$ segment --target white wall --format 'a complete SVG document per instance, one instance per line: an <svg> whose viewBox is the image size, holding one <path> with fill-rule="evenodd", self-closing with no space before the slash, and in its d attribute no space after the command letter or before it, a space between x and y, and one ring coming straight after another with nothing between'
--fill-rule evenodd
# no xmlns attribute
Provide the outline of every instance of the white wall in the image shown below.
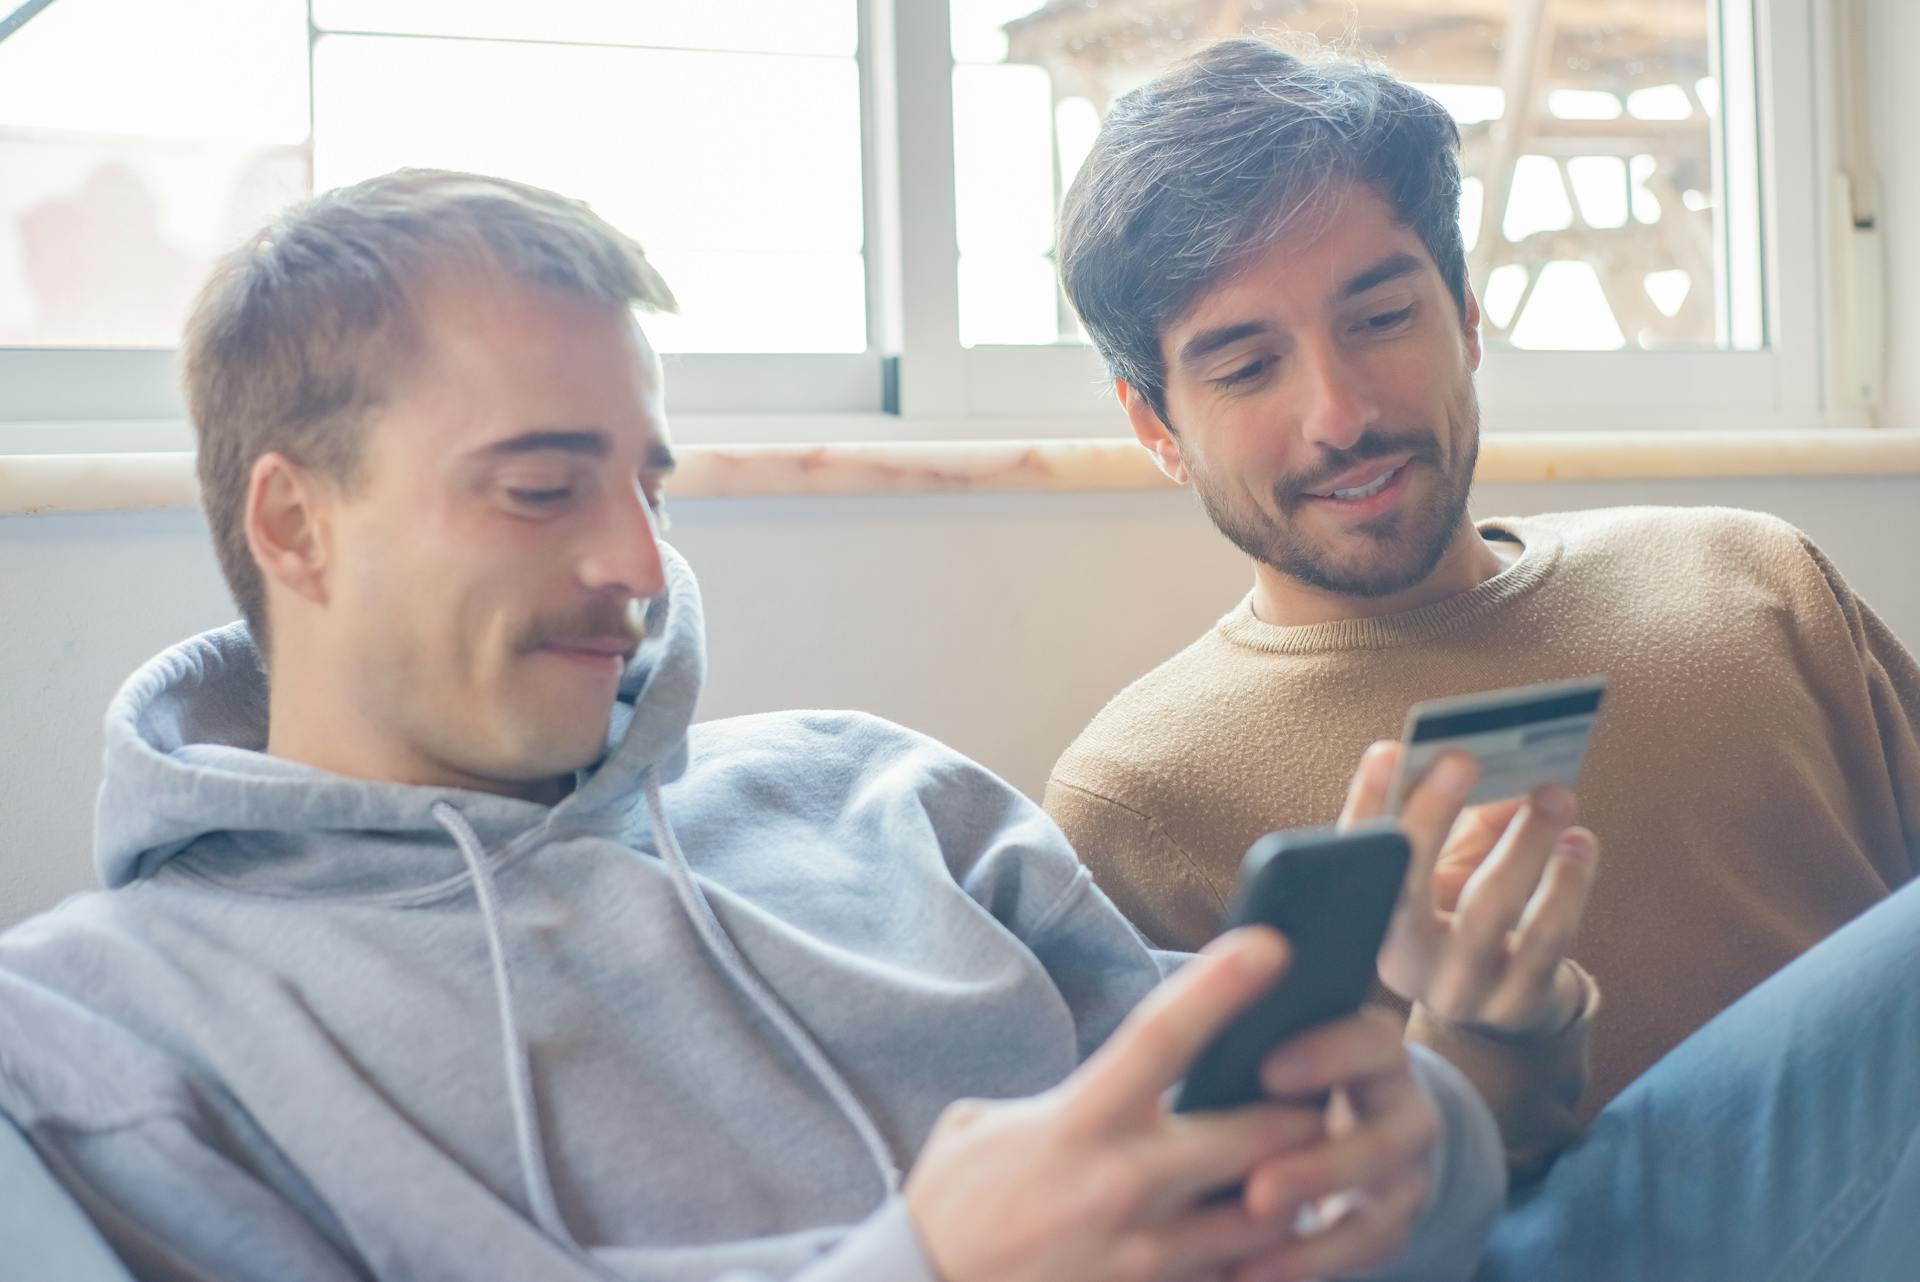
<svg viewBox="0 0 1920 1282"><path fill-rule="evenodd" d="M980 759L1026 790L1037 792L1054 757L1109 694L1202 631L1244 592L1249 573L1184 494L1112 493L682 502L676 505L676 541L700 573L707 602L712 663L702 717L793 706L862 707L924 730ZM197 512L0 519L0 711L0 926L92 883L88 851L102 709L127 672L168 643L232 616ZM1474 506L1487 515L1642 502L1731 504L1773 511L1806 528L1911 646L1920 647L1920 588L1911 569L1920 549L1920 477L1880 480L1594 484L1489 488Z"/></svg>

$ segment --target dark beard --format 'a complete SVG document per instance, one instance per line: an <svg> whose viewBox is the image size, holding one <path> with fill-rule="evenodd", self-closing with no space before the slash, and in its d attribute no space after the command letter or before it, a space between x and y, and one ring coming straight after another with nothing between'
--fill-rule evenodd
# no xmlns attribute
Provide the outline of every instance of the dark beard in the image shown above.
<svg viewBox="0 0 1920 1282"><path fill-rule="evenodd" d="M1478 445L1477 424L1461 466L1449 473L1440 469L1438 444L1430 434L1397 437L1370 431L1348 449L1327 452L1325 465L1305 483L1290 480L1273 495L1280 516L1234 510L1221 489L1202 468L1190 468L1197 494L1214 526L1248 557L1303 585L1341 596L1370 599L1395 595L1418 585L1437 568L1466 514ZM1430 467L1442 482L1413 508L1404 508L1355 528L1379 548L1381 555L1357 566L1341 566L1293 528L1292 521L1306 501L1300 494L1368 460L1411 451L1407 468Z"/></svg>

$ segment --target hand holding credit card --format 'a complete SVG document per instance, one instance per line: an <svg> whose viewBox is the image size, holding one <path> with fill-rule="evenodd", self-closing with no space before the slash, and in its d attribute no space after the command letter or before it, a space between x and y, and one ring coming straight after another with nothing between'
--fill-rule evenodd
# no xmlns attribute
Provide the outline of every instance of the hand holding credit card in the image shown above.
<svg viewBox="0 0 1920 1282"><path fill-rule="evenodd" d="M1471 806L1525 796L1537 787L1556 783L1573 791L1607 685L1603 675L1434 700L1415 705L1408 713L1401 766L1391 794L1396 813L1417 781L1447 752L1460 752L1476 759L1482 774L1466 805Z"/></svg>

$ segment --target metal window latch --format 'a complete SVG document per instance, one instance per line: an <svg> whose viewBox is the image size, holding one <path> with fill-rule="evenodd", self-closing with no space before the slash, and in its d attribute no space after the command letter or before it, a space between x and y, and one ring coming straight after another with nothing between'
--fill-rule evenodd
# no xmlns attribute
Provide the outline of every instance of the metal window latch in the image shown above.
<svg viewBox="0 0 1920 1282"><path fill-rule="evenodd" d="M1840 330L1835 336L1836 380L1840 394L1869 409L1877 408L1882 397L1886 362L1886 307L1883 239L1877 215L1877 192L1868 193L1864 205L1856 198L1854 178L1846 173L1835 174L1831 215L1834 234L1835 307ZM1865 184L1878 187L1870 177Z"/></svg>

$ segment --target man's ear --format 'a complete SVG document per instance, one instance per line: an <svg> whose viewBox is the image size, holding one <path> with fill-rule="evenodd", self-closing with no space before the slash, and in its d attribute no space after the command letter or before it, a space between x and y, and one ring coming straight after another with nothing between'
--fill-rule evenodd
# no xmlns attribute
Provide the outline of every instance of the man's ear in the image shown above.
<svg viewBox="0 0 1920 1282"><path fill-rule="evenodd" d="M1477 371L1482 359L1481 327L1482 317L1480 305L1470 283L1465 286L1464 305L1462 313L1463 333L1470 370Z"/></svg>
<svg viewBox="0 0 1920 1282"><path fill-rule="evenodd" d="M251 470L244 513L245 530L250 550L263 578L319 605L326 601L330 541L328 523L330 489L319 477L279 453L267 453L258 458Z"/></svg>
<svg viewBox="0 0 1920 1282"><path fill-rule="evenodd" d="M1123 378L1115 378L1115 391L1126 412L1136 437L1152 456L1160 470L1176 484L1186 485L1188 477L1176 437L1147 397Z"/></svg>

